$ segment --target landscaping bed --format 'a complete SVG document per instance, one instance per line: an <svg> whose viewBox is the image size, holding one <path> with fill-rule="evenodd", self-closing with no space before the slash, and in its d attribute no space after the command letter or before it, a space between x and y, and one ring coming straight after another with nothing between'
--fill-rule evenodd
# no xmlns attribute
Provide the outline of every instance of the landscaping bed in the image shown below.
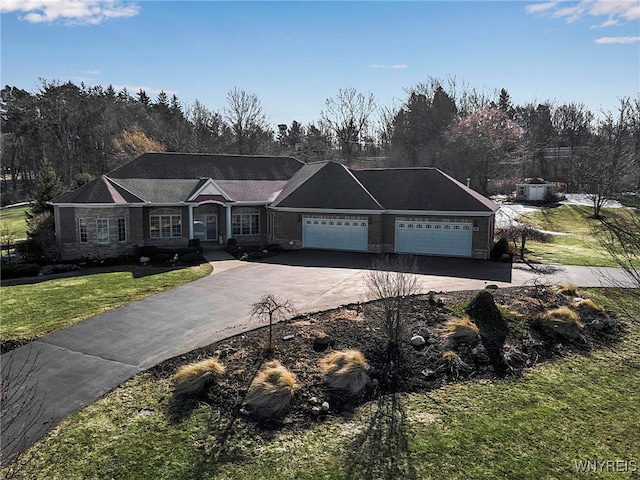
<svg viewBox="0 0 640 480"><path fill-rule="evenodd" d="M203 394L189 397L171 397L167 404L169 411L181 414L203 402L225 415L238 416L263 427L272 428L284 424L304 425L339 416L350 416L362 405L384 394L433 391L451 383L468 380L516 378L532 366L571 352L585 353L616 341L624 331L624 322L598 306L578 305L579 293L572 291L561 293L557 287L535 286L502 289L482 294L492 296L504 322L504 331L498 346L503 358L496 358L496 345L487 340L493 335L486 329L474 341L460 342L445 339L445 325L448 320L464 317L469 303L477 295L477 291L451 292L415 297L407 322L405 340L400 344L399 359L395 368L389 368L385 337L381 323L370 314L376 303L350 305L317 314L300 316L272 326L276 347L274 355L264 355L267 329L261 328L166 361L148 371L170 392L171 377L180 366L208 358L217 358L226 370ZM296 377L298 386L285 417L263 419L243 409L243 401L252 380L264 362L276 358ZM352 348L362 352L369 366L370 383L360 395L353 397L328 390L319 364L329 353ZM578 333L573 337L543 322L543 313L564 308L574 311L579 317ZM409 340L418 333L422 334L426 344L416 349ZM317 338L323 338L324 348L318 345Z"/></svg>

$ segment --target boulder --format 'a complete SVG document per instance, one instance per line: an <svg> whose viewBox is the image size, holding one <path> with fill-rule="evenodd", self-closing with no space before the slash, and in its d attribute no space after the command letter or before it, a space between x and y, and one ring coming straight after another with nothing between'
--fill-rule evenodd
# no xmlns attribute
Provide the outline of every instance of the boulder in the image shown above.
<svg viewBox="0 0 640 480"><path fill-rule="evenodd" d="M425 345L426 341L424 337L420 335L414 335L411 339L411 345L415 347L421 347Z"/></svg>

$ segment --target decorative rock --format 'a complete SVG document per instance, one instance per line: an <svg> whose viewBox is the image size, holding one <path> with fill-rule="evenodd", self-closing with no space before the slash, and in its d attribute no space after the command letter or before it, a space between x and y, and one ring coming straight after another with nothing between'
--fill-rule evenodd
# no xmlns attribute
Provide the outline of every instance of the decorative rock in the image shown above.
<svg viewBox="0 0 640 480"><path fill-rule="evenodd" d="M220 352L219 357L220 359L224 358L237 352L239 350L238 349L231 347L229 347L224 349Z"/></svg>
<svg viewBox="0 0 640 480"><path fill-rule="evenodd" d="M424 337L419 335L416 335L411 338L411 345L415 347L419 347L424 346L426 342Z"/></svg>
<svg viewBox="0 0 640 480"><path fill-rule="evenodd" d="M424 338L425 339L429 338L430 336L429 330L425 327L421 327L419 330L417 335L418 335Z"/></svg>
<svg viewBox="0 0 640 480"><path fill-rule="evenodd" d="M434 291L429 291L428 294L428 300L430 305L435 305L435 303L434 296L436 292Z"/></svg>
<svg viewBox="0 0 640 480"><path fill-rule="evenodd" d="M313 347L315 351L322 351L326 350L333 341L331 337L324 333L320 333L315 337Z"/></svg>
<svg viewBox="0 0 640 480"><path fill-rule="evenodd" d="M322 403L321 407L320 407L323 412L325 412L329 411L330 407L329 403L325 401L325 402Z"/></svg>
<svg viewBox="0 0 640 480"><path fill-rule="evenodd" d="M147 417L155 414L156 413L152 410L143 408L139 410L138 414L144 417Z"/></svg>
<svg viewBox="0 0 640 480"><path fill-rule="evenodd" d="M311 397L310 400L310 402L314 404L318 404L319 402L318 398L316 397Z"/></svg>
<svg viewBox="0 0 640 480"><path fill-rule="evenodd" d="M140 263L144 265L148 264L150 262L150 258L145 256L141 256L139 260Z"/></svg>
<svg viewBox="0 0 640 480"><path fill-rule="evenodd" d="M315 415L317 416L319 415L321 411L320 407L316 406L315 406L311 408L311 412Z"/></svg>
<svg viewBox="0 0 640 480"><path fill-rule="evenodd" d="M485 289L493 290L497 290L498 288L498 286L494 284L490 284L485 286Z"/></svg>
<svg viewBox="0 0 640 480"><path fill-rule="evenodd" d="M432 370L429 369L425 369L421 371L421 375L422 374L427 378L432 378L435 376L436 372Z"/></svg>
<svg viewBox="0 0 640 480"><path fill-rule="evenodd" d="M294 334L288 334L283 337L283 341L289 341L296 337L295 336Z"/></svg>

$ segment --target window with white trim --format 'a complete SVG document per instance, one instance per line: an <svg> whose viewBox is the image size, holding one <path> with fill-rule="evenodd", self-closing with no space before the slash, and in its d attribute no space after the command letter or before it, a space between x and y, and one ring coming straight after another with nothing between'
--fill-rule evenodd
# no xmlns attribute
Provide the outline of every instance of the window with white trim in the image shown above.
<svg viewBox="0 0 640 480"><path fill-rule="evenodd" d="M181 213L179 210L173 209L157 209L150 212L150 238L179 238L182 236Z"/></svg>
<svg viewBox="0 0 640 480"><path fill-rule="evenodd" d="M249 208L242 208L235 211L232 215L232 233L234 236L247 235L258 235L260 232L260 214L258 210Z"/></svg>
<svg viewBox="0 0 640 480"><path fill-rule="evenodd" d="M96 244L109 244L109 225L108 218L97 218L96 221Z"/></svg>
<svg viewBox="0 0 640 480"><path fill-rule="evenodd" d="M122 243L126 242L128 238L127 231L127 225L126 218L119 218L117 219L118 223L118 240L121 244Z"/></svg>
<svg viewBox="0 0 640 480"><path fill-rule="evenodd" d="M79 243L87 243L88 241L87 226L87 222L85 218L78 218L78 239Z"/></svg>

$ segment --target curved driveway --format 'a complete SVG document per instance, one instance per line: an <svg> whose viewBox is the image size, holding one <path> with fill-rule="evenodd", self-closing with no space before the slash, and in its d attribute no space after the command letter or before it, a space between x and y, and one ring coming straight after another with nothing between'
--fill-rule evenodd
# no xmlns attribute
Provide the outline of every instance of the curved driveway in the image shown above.
<svg viewBox="0 0 640 480"><path fill-rule="evenodd" d="M2 356L3 377L20 366L35 362L36 367L24 385L37 385L36 396L44 399L44 422L26 433L24 440L29 445L71 413L92 402L137 373L172 357L260 326L249 314L252 303L268 292L290 299L300 313L309 313L367 300L363 283L363 273L370 264L372 255L340 252L300 251L284 253L261 262L245 263L233 259L223 251L211 251L206 253L214 267L214 274L177 288L104 313L8 353ZM561 267L553 273L541 274L503 264L477 260L424 257L418 259L420 287L423 292L480 289L493 283L500 287L530 284L537 278L550 283L574 283L579 286L601 286L602 274L587 267ZM2 428L3 445L18 433L12 428ZM622 278L616 269L608 269L606 273ZM3 451L4 460L13 453Z"/></svg>

